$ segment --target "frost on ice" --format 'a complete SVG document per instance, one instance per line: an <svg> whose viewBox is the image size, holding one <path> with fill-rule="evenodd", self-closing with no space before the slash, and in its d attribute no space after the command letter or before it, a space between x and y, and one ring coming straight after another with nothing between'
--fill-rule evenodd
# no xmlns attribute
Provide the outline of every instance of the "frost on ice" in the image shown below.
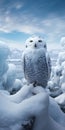
<svg viewBox="0 0 65 130"><path fill-rule="evenodd" d="M19 90L21 87L21 81L18 79L16 79L16 66L15 65L10 63L10 65L7 61L8 57L10 54L11 53L9 47L5 44L1 44L0 42L0 89L9 91L10 92L11 92L13 88L14 89L17 90L15 89ZM16 83L17 85L15 88Z"/></svg>
<svg viewBox="0 0 65 130"><path fill-rule="evenodd" d="M18 79L17 76L18 72L19 74L18 77L20 74L23 75L20 71L21 70L23 65L22 65L19 59L14 60L17 61L17 65L12 59L10 60L11 56L14 57L13 59L17 58L18 58L18 54L19 52L19 57L20 59L21 54L20 56L21 51L17 51L17 56L13 55L11 53L10 48L5 44L1 44L0 42L0 105L0 130L59 130L65 130L65 115L63 111L65 110L65 65L65 60L64 51L62 48L61 52L58 52L58 57L53 56L53 59L51 57L51 62L50 64L50 56L49 56L46 43L43 38L36 36L38 37L33 37L28 39L26 42L26 52L23 49L23 53L25 52L26 56L29 54L31 48L31 53L34 60L34 62L36 57L38 61L38 57L39 53L38 54L36 48L34 53L33 54L34 46L37 47L38 45L38 49L41 55L41 51L39 50L43 50L43 59L45 59L43 63L45 62L46 66L43 65L45 68L44 72L43 70L43 75L46 76L47 80L44 81L43 76L41 77L41 81L40 83L39 78L37 79L38 83L35 82L35 86L34 83L34 79L31 85L30 83L32 82L28 82L28 78L31 78L31 75L27 75L31 72L27 73L26 73L25 77L28 76L25 80L24 75L21 80L21 75ZM39 64L35 64L33 70L31 67L32 74L32 78L35 79L35 75L36 75L40 76L39 73L37 74L39 68L41 67L37 65ZM43 88L43 85L41 83L43 81L45 84ZM34 68L36 70L35 74L33 72ZM42 59L40 59L40 64L42 63ZM28 72L30 68L28 65ZM9 60L13 62L9 63ZM52 71L51 70L51 65L52 64ZM62 57L63 54L63 59L59 57ZM47 66L47 71L46 73L46 68ZM27 49L27 48L29 48L28 52ZM53 62L55 63L52 63L52 60L54 61ZM30 64L30 61L27 62ZM40 73L42 73L41 69L40 72ZM8 60L8 56L10 56L9 58ZM25 73L25 69L24 67L24 71Z"/></svg>

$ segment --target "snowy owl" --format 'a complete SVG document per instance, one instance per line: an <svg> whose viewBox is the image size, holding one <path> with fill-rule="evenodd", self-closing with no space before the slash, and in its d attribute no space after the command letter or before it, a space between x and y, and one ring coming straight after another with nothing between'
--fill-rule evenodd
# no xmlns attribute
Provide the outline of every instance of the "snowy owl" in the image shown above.
<svg viewBox="0 0 65 130"><path fill-rule="evenodd" d="M50 77L51 69L51 64L49 55L47 51L47 48L46 43L43 38L36 36L38 37L33 37L28 39L27 41L26 39L26 43L25 45L26 47L24 51L23 52L22 57L23 67L25 79L27 80L29 84L32 83L36 86L37 85L43 85L41 86L46 87L48 81Z"/></svg>

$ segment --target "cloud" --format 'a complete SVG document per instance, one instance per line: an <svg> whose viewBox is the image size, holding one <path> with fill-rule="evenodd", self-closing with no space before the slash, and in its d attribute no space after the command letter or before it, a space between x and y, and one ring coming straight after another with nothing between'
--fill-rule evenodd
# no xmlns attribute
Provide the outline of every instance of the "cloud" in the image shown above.
<svg viewBox="0 0 65 130"><path fill-rule="evenodd" d="M2 13L3 11L3 13L8 10L11 11L14 9L19 9L23 7L24 5L24 3L20 0L13 0L15 1L11 0L0 0L0 9Z"/></svg>
<svg viewBox="0 0 65 130"><path fill-rule="evenodd" d="M10 15L5 14L4 16L1 16L0 23L0 31L8 33L14 31L22 32L26 33L31 34L38 32L42 33L41 32L44 30L37 25L37 21L36 18L31 18L30 16L26 15L20 15L20 16L19 20L17 16L12 16L9 14ZM30 18L34 20L31 20L31 22L30 22Z"/></svg>
<svg viewBox="0 0 65 130"><path fill-rule="evenodd" d="M24 48L24 44L22 43L19 44L19 43L15 41L2 38L0 38L0 43L4 43L12 49L13 48L15 48L23 50Z"/></svg>
<svg viewBox="0 0 65 130"><path fill-rule="evenodd" d="M23 7L23 4L18 3L15 5L16 9L19 9Z"/></svg>
<svg viewBox="0 0 65 130"><path fill-rule="evenodd" d="M49 15L49 18L43 19L43 18L41 19L33 17L32 17L29 15L20 14L17 18L16 14L15 16L8 14L10 15L5 14L4 16L0 16L1 17L0 22L0 31L7 32L17 31L22 32L28 33L30 34L39 32L40 33L45 33L49 34L49 35L53 33L54 34L60 35L60 32L64 32L65 25L65 21L64 23L65 18L64 20L60 19L62 18L54 17L50 17Z"/></svg>
<svg viewBox="0 0 65 130"><path fill-rule="evenodd" d="M45 35L48 44L50 45L51 43L51 47L54 43L56 46L56 43L59 43L62 36L63 37L65 34L65 18L64 16L60 16L60 17L56 15L53 13L49 14L48 12L48 16L44 17L43 18L44 14L43 15L41 18L37 16L30 13L30 10L29 11L29 12L28 12L21 10L20 9L25 6L24 2L20 1L21 0L16 0L16 2L14 1L13 4L11 0L9 3L5 3L6 0L1 0L0 3L0 5L3 5L4 2L4 9L3 6L0 8L1 12L0 10L0 32L5 33L12 33L14 31L18 32L22 32L26 34L35 34L42 35L44 37ZM50 6L55 5L56 5L56 2L52 2L50 5ZM46 4L48 7L48 4L46 0ZM41 9L43 6L41 7L40 5ZM35 10L31 11L34 12L34 11Z"/></svg>
<svg viewBox="0 0 65 130"><path fill-rule="evenodd" d="M65 18L62 19L58 17L52 16L52 17L50 16L44 19L42 17L41 21L40 19L35 17L31 17L31 16L26 14L24 15L25 14L20 14L19 17L21 18L18 18L15 14L15 16L7 14L3 15L5 16L1 16L0 23L0 31L4 33L9 33L15 31L20 32L24 32L26 34L36 34L44 36L46 36L47 42L49 43L56 44L54 43L59 43L62 36L63 37L65 34Z"/></svg>
<svg viewBox="0 0 65 130"><path fill-rule="evenodd" d="M15 1L17 2L13 2L13 4L11 4L9 8L10 10L13 9L17 9L17 10L21 9L24 5L25 4L21 1L22 2L18 1Z"/></svg>

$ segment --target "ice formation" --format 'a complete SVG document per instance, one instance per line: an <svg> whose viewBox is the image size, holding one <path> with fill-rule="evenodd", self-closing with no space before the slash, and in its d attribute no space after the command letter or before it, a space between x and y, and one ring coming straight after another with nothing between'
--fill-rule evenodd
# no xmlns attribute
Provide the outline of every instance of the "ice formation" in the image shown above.
<svg viewBox="0 0 65 130"><path fill-rule="evenodd" d="M58 58L57 62L61 65L62 62L65 61L65 52L60 52L58 56Z"/></svg>
<svg viewBox="0 0 65 130"><path fill-rule="evenodd" d="M22 86L21 80L20 79L16 79L16 66L15 65L10 63L9 65L8 63L8 69L4 76L5 77L3 82L4 88L4 89L8 91L12 94L16 93Z"/></svg>
<svg viewBox="0 0 65 130"><path fill-rule="evenodd" d="M48 94L49 92L49 96L50 95L53 97L55 97L55 100L60 106L63 110L65 113L65 103L64 105L65 99L65 95L64 97L65 91L65 52L62 48L60 52L58 50L58 57L56 59L55 64L52 68L51 77L49 82L48 83L47 87L49 90Z"/></svg>
<svg viewBox="0 0 65 130"><path fill-rule="evenodd" d="M65 37L62 37L60 41L62 49L64 49L65 51Z"/></svg>
<svg viewBox="0 0 65 130"><path fill-rule="evenodd" d="M9 91L10 93L14 88L15 90L15 92L19 90L21 88L22 84L21 85L21 80L17 79L16 78L16 66L13 64L7 62L8 57L11 53L10 49L6 44L0 43L0 89Z"/></svg>
<svg viewBox="0 0 65 130"><path fill-rule="evenodd" d="M8 65L6 61L7 58L10 53L10 50L6 44L1 44L0 42L0 89L3 89L3 83L4 75L7 71L8 69Z"/></svg>
<svg viewBox="0 0 65 130"><path fill-rule="evenodd" d="M16 77L16 66L13 64L8 64L8 68L9 67L6 73L5 74L5 78L4 85L6 90L11 91L12 88Z"/></svg>

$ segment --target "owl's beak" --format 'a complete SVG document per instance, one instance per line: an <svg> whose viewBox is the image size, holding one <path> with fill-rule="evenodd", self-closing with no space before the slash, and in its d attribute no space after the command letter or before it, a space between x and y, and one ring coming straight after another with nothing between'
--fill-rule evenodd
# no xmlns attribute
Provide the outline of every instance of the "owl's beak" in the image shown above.
<svg viewBox="0 0 65 130"><path fill-rule="evenodd" d="M34 45L35 49L37 46L36 42Z"/></svg>
<svg viewBox="0 0 65 130"><path fill-rule="evenodd" d="M47 48L45 44L44 47L45 48Z"/></svg>

